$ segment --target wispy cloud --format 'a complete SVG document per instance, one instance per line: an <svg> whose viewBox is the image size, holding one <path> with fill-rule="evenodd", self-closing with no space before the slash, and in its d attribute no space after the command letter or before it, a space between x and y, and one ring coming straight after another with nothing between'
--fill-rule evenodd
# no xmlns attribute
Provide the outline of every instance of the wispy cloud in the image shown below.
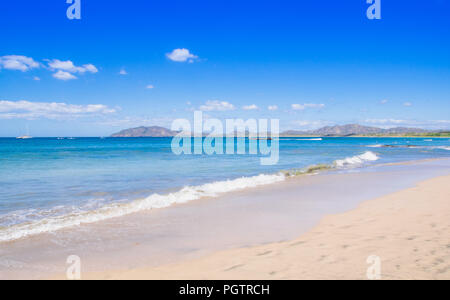
<svg viewBox="0 0 450 300"><path fill-rule="evenodd" d="M276 105L270 105L272 106L268 106L268 110L270 111L274 111L278 110L278 106Z"/></svg>
<svg viewBox="0 0 450 300"><path fill-rule="evenodd" d="M380 104L387 104L389 101L390 100L384 99L380 101Z"/></svg>
<svg viewBox="0 0 450 300"><path fill-rule="evenodd" d="M18 55L6 55L8 56L4 56L0 57L0 69L2 68L10 70L18 70L24 72L34 68L39 68L40 64L29 57Z"/></svg>
<svg viewBox="0 0 450 300"><path fill-rule="evenodd" d="M120 129L126 128L142 126L162 126L167 128L171 128L170 127L173 121L173 118L166 117L162 118L156 118L140 116L113 116L109 117L106 117L97 121L96 124L104 126L108 126L122 128Z"/></svg>
<svg viewBox="0 0 450 300"><path fill-rule="evenodd" d="M199 57L193 54L187 49L183 48L184 49L175 49L170 53L168 53L166 54L167 58L173 61L178 62L191 62L189 63L195 62L193 61Z"/></svg>
<svg viewBox="0 0 450 300"><path fill-rule="evenodd" d="M258 110L259 108L257 105L253 104L251 105L243 106L242 109L245 110L249 111L254 110Z"/></svg>
<svg viewBox="0 0 450 300"><path fill-rule="evenodd" d="M405 127L417 127L429 129L449 129L450 125L450 120L411 120L387 118L388 119L367 119L362 122L363 123L380 127L385 128L400 127L398 126Z"/></svg>
<svg viewBox="0 0 450 300"><path fill-rule="evenodd" d="M127 71L125 69L121 69L119 72L119 75L128 75Z"/></svg>
<svg viewBox="0 0 450 300"><path fill-rule="evenodd" d="M293 110L304 110L309 108L320 109L325 107L325 104L324 104L306 103L304 104L292 104L292 106L291 106Z"/></svg>
<svg viewBox="0 0 450 300"><path fill-rule="evenodd" d="M146 89L154 89L155 88L154 85L150 85L152 84L148 85L147 84Z"/></svg>
<svg viewBox="0 0 450 300"><path fill-rule="evenodd" d="M207 101L206 104L203 105L198 108L202 111L227 111L234 110L235 108L235 106L229 102L216 100L209 100L211 101Z"/></svg>
<svg viewBox="0 0 450 300"><path fill-rule="evenodd" d="M74 118L86 116L103 115L115 113L118 109L109 108L108 106L100 104L77 105L54 102L32 102L23 100L21 101L8 101L4 100L0 102L0 119L35 119L42 118L53 119Z"/></svg>
<svg viewBox="0 0 450 300"><path fill-rule="evenodd" d="M364 121L366 122L365 123L375 124L382 125L390 124L390 125L394 124L399 125L407 123L409 121L397 119L368 119Z"/></svg>
<svg viewBox="0 0 450 300"><path fill-rule="evenodd" d="M414 105L410 102L405 102L402 104L406 107L410 107Z"/></svg>
<svg viewBox="0 0 450 300"><path fill-rule="evenodd" d="M295 120L291 122L291 124L295 129L304 130L312 130L316 129L332 124L332 122L320 120Z"/></svg>

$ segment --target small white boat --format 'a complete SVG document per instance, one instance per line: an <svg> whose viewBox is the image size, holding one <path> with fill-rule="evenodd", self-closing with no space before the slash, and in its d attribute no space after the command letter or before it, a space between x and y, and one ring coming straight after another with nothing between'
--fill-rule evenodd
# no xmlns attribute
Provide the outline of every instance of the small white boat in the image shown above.
<svg viewBox="0 0 450 300"><path fill-rule="evenodd" d="M20 136L15 139L32 139L32 136L30 136L29 131L29 127L27 124L27 131L26 135Z"/></svg>
<svg viewBox="0 0 450 300"><path fill-rule="evenodd" d="M28 135L24 135L24 136L17 137L16 139L32 139L32 137Z"/></svg>

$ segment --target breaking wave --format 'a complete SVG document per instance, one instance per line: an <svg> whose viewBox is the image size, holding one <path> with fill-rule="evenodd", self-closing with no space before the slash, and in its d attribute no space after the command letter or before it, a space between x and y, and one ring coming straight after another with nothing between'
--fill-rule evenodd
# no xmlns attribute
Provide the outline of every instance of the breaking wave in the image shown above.
<svg viewBox="0 0 450 300"><path fill-rule="evenodd" d="M251 177L244 177L232 180L220 181L197 186L187 186L176 192L164 195L160 194L153 194L145 198L140 199L127 203L120 203L108 204L96 209L88 211L79 211L56 216L48 217L48 211L46 218L38 220L6 227L0 228L0 242L9 242L30 236L55 231L123 216L147 210L165 208L173 205L185 203L203 198L213 198L227 193L284 181L288 177L302 175L315 174L320 171L350 167L361 165L366 162L379 160L379 157L374 153L370 151L360 155L335 161L332 165L322 164L315 165L299 170L291 170L269 175L263 174Z"/></svg>
<svg viewBox="0 0 450 300"><path fill-rule="evenodd" d="M55 231L84 224L92 223L147 210L163 208L207 197L217 197L225 193L261 186L283 181L285 180L285 174L279 174L267 175L263 174L252 177L245 177L232 180L221 181L197 186L191 186L185 187L179 191L167 195L153 194L146 198L137 200L124 204L110 204L93 211L82 212L47 218L33 222L4 228L0 228L0 242L7 242L42 233Z"/></svg>
<svg viewBox="0 0 450 300"><path fill-rule="evenodd" d="M366 162L379 160L379 158L376 154L370 151L368 151L363 154L343 159L344 160L337 160L334 162L334 166L338 168L341 168L351 166L360 165Z"/></svg>

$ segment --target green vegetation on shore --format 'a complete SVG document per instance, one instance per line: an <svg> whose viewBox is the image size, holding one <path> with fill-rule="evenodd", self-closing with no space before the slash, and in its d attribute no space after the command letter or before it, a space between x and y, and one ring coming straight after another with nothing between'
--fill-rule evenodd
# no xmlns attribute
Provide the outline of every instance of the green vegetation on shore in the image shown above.
<svg viewBox="0 0 450 300"><path fill-rule="evenodd" d="M410 138L408 137L415 138L413 137L422 138L428 138L426 137L435 138L450 138L450 132L425 132L421 133L408 133L400 134L396 133L388 134L384 133L374 134L360 134L338 135L285 135L281 135L281 137L296 137L311 138L316 137L314 138L321 137L370 137L389 138L393 138L397 137L402 138Z"/></svg>
<svg viewBox="0 0 450 300"><path fill-rule="evenodd" d="M424 138L429 137L433 137L437 138L442 137L450 137L450 132L426 132L422 133L415 133L395 134L381 134L363 135L359 135L357 136L364 137L422 137Z"/></svg>

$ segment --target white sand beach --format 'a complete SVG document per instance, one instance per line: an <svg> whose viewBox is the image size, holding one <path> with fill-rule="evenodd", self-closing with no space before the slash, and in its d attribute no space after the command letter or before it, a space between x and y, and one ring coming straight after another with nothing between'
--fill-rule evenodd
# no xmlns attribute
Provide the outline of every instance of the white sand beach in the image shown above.
<svg viewBox="0 0 450 300"><path fill-rule="evenodd" d="M367 257L374 255L381 259L381 278L386 280L395 279L450 279L450 176L444 176L422 182L415 187L365 202L356 209L345 213L327 216L312 230L295 240L279 243L274 243L256 247L235 249L215 253L199 259L151 268L139 268L123 271L115 271L83 274L83 279L239 279L247 280L252 279L367 279Z"/></svg>

